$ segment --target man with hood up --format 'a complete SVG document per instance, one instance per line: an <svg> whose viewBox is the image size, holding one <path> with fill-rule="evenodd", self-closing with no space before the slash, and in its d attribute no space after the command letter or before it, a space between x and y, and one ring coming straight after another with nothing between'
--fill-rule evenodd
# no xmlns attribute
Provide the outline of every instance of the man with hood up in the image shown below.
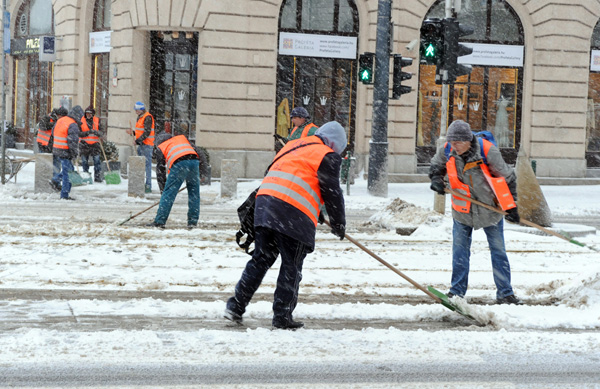
<svg viewBox="0 0 600 389"><path fill-rule="evenodd" d="M321 206L325 206L332 228L332 233L343 239L345 235L345 213L343 193L339 181L341 162L341 155L347 144L345 129L338 122L330 122L323 125L314 135L291 141L277 154L258 191L255 206L255 250L235 288L235 295L228 300L225 313L227 319L239 323L253 295L260 285L267 271L281 254L281 265L274 297L273 309L274 313L272 324L274 328L295 330L304 326L302 322L294 321L292 315L297 303L299 286L304 258L314 250L316 227L321 217Z"/></svg>
<svg viewBox="0 0 600 389"><path fill-rule="evenodd" d="M72 160L78 156L79 135L81 128L81 119L84 114L83 109L78 105L71 109L67 116L60 117L57 121L53 129L53 154L60 160L61 168L61 172L57 176L62 177L62 186L60 194L60 199L73 200L69 195L71 187L71 183L69 179L68 173L74 171Z"/></svg>

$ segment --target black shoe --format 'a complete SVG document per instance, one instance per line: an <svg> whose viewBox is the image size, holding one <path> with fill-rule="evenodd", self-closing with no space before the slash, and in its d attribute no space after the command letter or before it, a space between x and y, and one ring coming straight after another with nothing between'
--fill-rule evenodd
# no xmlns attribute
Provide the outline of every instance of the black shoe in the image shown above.
<svg viewBox="0 0 600 389"><path fill-rule="evenodd" d="M506 304L523 305L523 302L514 295L510 295L503 298L499 298L496 300L497 304Z"/></svg>
<svg viewBox="0 0 600 389"><path fill-rule="evenodd" d="M62 190L62 186L54 181L50 180L49 183L52 189L58 192L60 192Z"/></svg>
<svg viewBox="0 0 600 389"><path fill-rule="evenodd" d="M69 196L65 198L62 197L59 199L64 200L75 200L75 199Z"/></svg>
<svg viewBox="0 0 600 389"><path fill-rule="evenodd" d="M165 228L165 225L163 224L159 224L155 222L150 223L146 224L146 227L155 227L163 229Z"/></svg>
<svg viewBox="0 0 600 389"><path fill-rule="evenodd" d="M192 230L192 229L197 227L197 223L188 223L187 226L188 230Z"/></svg>
<svg viewBox="0 0 600 389"><path fill-rule="evenodd" d="M449 299L454 297L456 295L454 294L455 293L449 292L446 294Z"/></svg>
<svg viewBox="0 0 600 389"><path fill-rule="evenodd" d="M236 313L229 309L226 309L224 313L224 317L229 320L237 324L242 324L243 320L242 315Z"/></svg>
<svg viewBox="0 0 600 389"><path fill-rule="evenodd" d="M101 179L94 179L94 182L100 183L104 181Z"/></svg>
<svg viewBox="0 0 600 389"><path fill-rule="evenodd" d="M304 323L302 322L292 320L294 319L286 320L273 319L272 326L277 329L296 330L296 329L304 327Z"/></svg>

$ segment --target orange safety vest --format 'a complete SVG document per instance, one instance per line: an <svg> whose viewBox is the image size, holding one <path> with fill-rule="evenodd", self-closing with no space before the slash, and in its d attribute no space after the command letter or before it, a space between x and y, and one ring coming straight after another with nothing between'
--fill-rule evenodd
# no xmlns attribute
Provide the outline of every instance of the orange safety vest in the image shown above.
<svg viewBox="0 0 600 389"><path fill-rule="evenodd" d="M303 138L307 137L309 132L311 128L315 127L319 127L312 123L308 123L304 128L301 135L301 138ZM293 130L291 134L292 137L294 133L298 128L297 125Z"/></svg>
<svg viewBox="0 0 600 389"><path fill-rule="evenodd" d="M321 195L317 173L319 167L325 155L332 152L331 148L327 146L317 136L310 136L288 142L285 147L281 149L278 155L282 154L300 145L310 143L319 143L313 145L302 147L290 152L275 162L263 180L257 195L270 195L288 203L304 213L317 225L321 205L324 203Z"/></svg>
<svg viewBox="0 0 600 389"><path fill-rule="evenodd" d="M170 173L170 170L174 162L179 158L185 155L193 154L198 156L195 150L184 135L178 135L160 144L158 147L162 152L165 157L168 170L167 169L167 173Z"/></svg>
<svg viewBox="0 0 600 389"><path fill-rule="evenodd" d="M52 132L52 129L48 130L44 130L38 129L38 132L36 140L40 145L44 146L48 146Z"/></svg>
<svg viewBox="0 0 600 389"><path fill-rule="evenodd" d="M135 134L137 140L144 132L144 122L146 117L149 116L152 118L152 123L150 135L143 141L144 144L154 146L155 131L154 133L155 126L155 122L153 116L148 112L147 112L141 116L136 123Z"/></svg>
<svg viewBox="0 0 600 389"><path fill-rule="evenodd" d="M99 142L100 140L99 136L95 135L87 135L86 137L80 138L80 141L84 141L88 143L89 144L94 144ZM86 117L84 116L81 120L82 124L81 128L82 132L86 132L91 130L90 129L87 123ZM99 118L98 118L94 116L93 119L93 130L99 131Z"/></svg>
<svg viewBox="0 0 600 389"><path fill-rule="evenodd" d="M494 177L492 176L486 163L482 161L476 165L480 167L485 178L492 190L500 207L505 211L517 207L504 177ZM451 188L464 195L470 198L470 190L468 185L459 180L454 155L448 159L446 164L447 172ZM451 199L453 209L462 213L470 213L471 202L452 195ZM486 158L492 143L483 138L483 151Z"/></svg>
<svg viewBox="0 0 600 389"><path fill-rule="evenodd" d="M68 150L69 148L67 139L68 135L68 128L71 124L76 123L75 120L67 116L59 118L54 127L53 132L54 139L53 148L60 149Z"/></svg>

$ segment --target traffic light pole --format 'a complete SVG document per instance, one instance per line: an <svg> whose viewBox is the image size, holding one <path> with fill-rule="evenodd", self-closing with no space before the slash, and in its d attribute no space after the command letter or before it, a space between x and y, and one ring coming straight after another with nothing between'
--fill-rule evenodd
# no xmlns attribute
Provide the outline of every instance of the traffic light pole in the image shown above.
<svg viewBox="0 0 600 389"><path fill-rule="evenodd" d="M382 197L387 197L388 191L388 144L387 133L388 111L389 87L390 37L391 6L393 0L378 0L378 14L376 43L373 103L372 136L371 135L368 174L368 190L371 195Z"/></svg>
<svg viewBox="0 0 600 389"><path fill-rule="evenodd" d="M4 34L7 30L3 29L4 33L0 44L0 48L2 55L2 76L0 90L2 100L2 104L0 112L0 122L2 126L2 134L0 148L1 146L1 157L0 166L1 182L4 186L5 182L6 165L6 137L7 137L5 125L6 109L5 86L5 76L7 71L6 66L6 55L4 51ZM7 0L2 0L2 24L4 25L6 21L4 19L6 16L7 4Z"/></svg>

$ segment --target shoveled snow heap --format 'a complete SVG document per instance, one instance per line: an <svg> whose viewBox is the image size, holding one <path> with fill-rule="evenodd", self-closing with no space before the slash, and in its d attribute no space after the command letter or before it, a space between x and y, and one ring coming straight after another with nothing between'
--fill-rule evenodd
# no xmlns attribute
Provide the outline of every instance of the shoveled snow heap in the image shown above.
<svg viewBox="0 0 600 389"><path fill-rule="evenodd" d="M441 215L431 210L423 208L407 202L399 198L396 198L387 206L381 211L373 215L369 220L368 224L370 224L385 228L392 229L403 227L417 227L426 222L435 222L441 220Z"/></svg>
<svg viewBox="0 0 600 389"><path fill-rule="evenodd" d="M574 278L574 281L558 288L554 293L554 297L559 300L561 304L564 304L569 307L578 308L587 308L600 306L600 268L596 268L590 272L587 271L579 276Z"/></svg>

